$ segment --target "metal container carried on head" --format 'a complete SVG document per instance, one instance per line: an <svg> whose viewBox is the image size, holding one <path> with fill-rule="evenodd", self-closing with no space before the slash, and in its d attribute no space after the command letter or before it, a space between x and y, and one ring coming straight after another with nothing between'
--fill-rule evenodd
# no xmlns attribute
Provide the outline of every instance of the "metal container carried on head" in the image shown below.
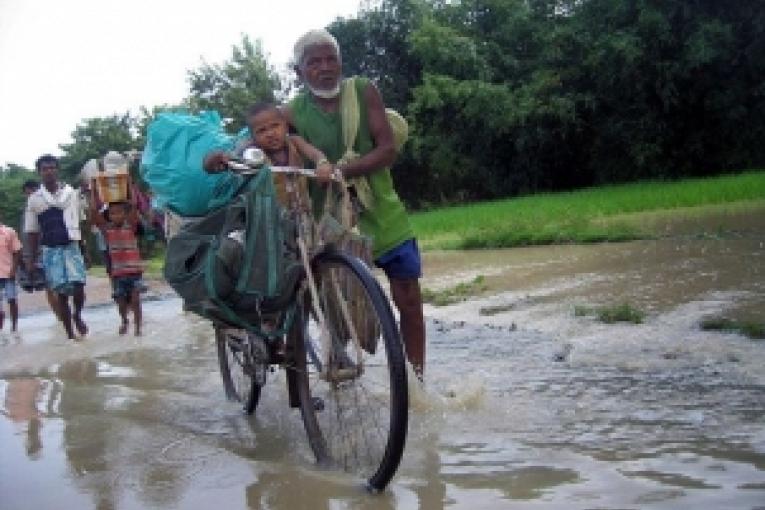
<svg viewBox="0 0 765 510"><path fill-rule="evenodd" d="M103 157L103 169L99 169L99 171L95 177L95 186L100 200L104 203L123 202L128 200L128 182L129 178L128 167L128 160L121 153L114 151L110 151Z"/></svg>

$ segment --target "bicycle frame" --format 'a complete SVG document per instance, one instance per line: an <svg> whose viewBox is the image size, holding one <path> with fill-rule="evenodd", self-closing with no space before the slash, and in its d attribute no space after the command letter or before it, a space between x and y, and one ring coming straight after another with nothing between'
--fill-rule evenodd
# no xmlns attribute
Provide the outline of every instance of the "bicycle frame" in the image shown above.
<svg viewBox="0 0 765 510"><path fill-rule="evenodd" d="M356 352L356 364L350 368L337 368L330 362L331 340L325 316L319 304L318 288L310 260L322 250L310 249L306 241L308 232L311 232L310 239L316 238L316 225L310 213L304 205L295 181L289 178L285 184L289 203L286 207L297 223L297 236L296 240L302 264L305 272L313 310L320 328L320 338L323 357L318 364L320 378L328 382L338 382L355 378L363 373L363 358L361 352L362 347L346 304L343 299L339 300L342 315L349 330ZM241 161L233 160L229 161L229 168L243 175L254 174L266 165L262 157L252 155L251 149L247 149ZM295 177L302 176L315 179L315 170L283 166L268 166L272 173ZM341 294L338 281L334 277L330 283L335 293ZM335 175L333 180L342 182L342 177ZM293 299L300 299L299 294ZM315 353L310 353L315 357Z"/></svg>
<svg viewBox="0 0 765 510"><path fill-rule="evenodd" d="M408 421L408 393L405 356L399 330L387 296L356 248L364 246L364 240L357 246L349 228L351 223L345 215L350 202L341 174L333 177L340 183L343 194L338 205L329 193L321 220L314 221L311 204L303 178L316 177L311 169L269 166L271 172L284 175L284 190L279 190L280 202L296 228L289 240L299 256L295 284L274 302L266 302L264 313L253 314L253 321L244 329L233 327L221 317L215 328L221 374L228 397L243 403L246 414L252 414L257 406L269 367L277 363L285 369L290 408L299 408L309 443L318 463L326 467L335 467L362 478L370 491L379 492L388 484L398 468L405 447ZM261 152L249 161L245 150L244 160L233 160L228 164L232 170L244 174L255 174L265 166ZM283 357L275 347L286 333ZM274 328L269 327L267 317L274 318ZM349 250L335 249L338 244L348 246ZM336 222L338 206L342 217Z"/></svg>

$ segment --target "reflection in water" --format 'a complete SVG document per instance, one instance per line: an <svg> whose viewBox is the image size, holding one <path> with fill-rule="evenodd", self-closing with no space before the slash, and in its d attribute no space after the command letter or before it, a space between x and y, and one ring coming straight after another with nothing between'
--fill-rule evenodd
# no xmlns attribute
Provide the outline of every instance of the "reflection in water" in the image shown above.
<svg viewBox="0 0 765 510"><path fill-rule="evenodd" d="M8 381L5 394L4 413L12 422L19 424L26 424L26 435L25 446L27 456L33 460L38 460L42 445L40 434L41 422L37 404L41 388L40 380L36 378L13 378Z"/></svg>
<svg viewBox="0 0 765 510"><path fill-rule="evenodd" d="M428 433L425 437L422 444L422 449L421 472L425 483L419 485L414 488L418 501L418 508L427 509L439 510L444 508L447 502L446 491L446 484L442 475L442 465L441 456L438 450L437 436L433 433Z"/></svg>
<svg viewBox="0 0 765 510"><path fill-rule="evenodd" d="M110 446L110 428L104 415L94 413L95 410L103 407L103 394L97 384L98 364L88 358L61 363L56 374L62 384L59 408L61 417L64 423L63 440L65 454L77 484L94 498L95 509L108 510L115 508L115 496L112 484L108 482L110 467L106 454Z"/></svg>
<svg viewBox="0 0 765 510"><path fill-rule="evenodd" d="M570 484L579 481L578 473L570 469L559 469L545 465L533 465L519 459L513 459L513 453L500 445L478 444L471 443L447 447L443 465L443 478L452 485L461 489L484 490L498 489L503 493L505 498L513 500L531 500L539 498L550 489L563 484Z"/></svg>
<svg viewBox="0 0 765 510"><path fill-rule="evenodd" d="M388 492L373 496L360 486L350 483L339 475L298 469L293 471L261 472L257 480L246 488L246 496L247 508L254 510L281 509L333 510L337 508L365 508L377 510L394 510L401 507L397 503L395 494Z"/></svg>
<svg viewBox="0 0 765 510"><path fill-rule="evenodd" d="M589 247L570 246L458 254L426 254L426 268L440 267L461 282L470 271L486 274L494 293L472 302L428 311L429 365L426 390L414 391L408 443L399 473L386 493L373 497L341 475L319 471L314 465L298 412L287 407L283 373L270 374L261 405L252 419L224 399L210 327L206 322L181 312L178 300L146 304L146 335L139 340L119 338L113 333L113 309L89 310L88 319L93 331L82 345L57 344L41 332L0 348L0 385L5 404L0 421L0 502L26 479L53 489L13 498L13 508L36 508L318 509L603 508L755 508L765 500L765 375L765 345L734 335L699 331L699 318L745 304L749 313L765 315L765 286L764 275L765 246L746 235L723 245L719 240L676 239ZM572 314L573 304L603 302L626 297L651 305L645 325L606 325ZM497 314L480 316L479 309L493 306ZM567 356L555 356L566 345Z"/></svg>

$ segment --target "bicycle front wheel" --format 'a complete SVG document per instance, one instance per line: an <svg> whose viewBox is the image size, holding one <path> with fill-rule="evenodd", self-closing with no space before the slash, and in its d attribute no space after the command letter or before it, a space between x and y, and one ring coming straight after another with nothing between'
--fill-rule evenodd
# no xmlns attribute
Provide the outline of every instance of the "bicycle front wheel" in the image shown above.
<svg viewBox="0 0 765 510"><path fill-rule="evenodd" d="M253 413L259 401L261 388L255 380L252 356L250 350L246 332L215 325L215 330L219 367L226 395L228 399L242 404L244 410L248 415Z"/></svg>
<svg viewBox="0 0 765 510"><path fill-rule="evenodd" d="M389 483L399 465L405 444L408 419L408 396L404 354L397 326L387 299L368 268L358 259L339 252L321 254L314 262L314 273L319 297L315 303L306 289L299 311L295 349L296 375L302 416L310 444L319 464L343 470L364 480L369 488L380 491ZM323 331L314 304L322 313L326 325Z"/></svg>

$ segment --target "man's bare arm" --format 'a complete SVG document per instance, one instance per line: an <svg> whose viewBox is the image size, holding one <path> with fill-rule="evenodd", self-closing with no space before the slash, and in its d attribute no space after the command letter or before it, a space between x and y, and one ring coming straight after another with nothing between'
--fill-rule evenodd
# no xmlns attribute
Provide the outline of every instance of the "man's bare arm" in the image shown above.
<svg viewBox="0 0 765 510"><path fill-rule="evenodd" d="M19 249L12 254L12 262L11 271L9 275L9 279L14 279L16 275L18 268L22 261L22 251L23 250Z"/></svg>
<svg viewBox="0 0 765 510"><path fill-rule="evenodd" d="M106 224L106 221L102 214L97 210L97 197L95 187L91 187L90 192L91 195L88 201L88 219L92 225L94 225L100 229L104 228Z"/></svg>
<svg viewBox="0 0 765 510"><path fill-rule="evenodd" d="M29 248L30 254L29 260L27 266L27 270L31 275L33 271L37 262L38 251L39 243L39 232L27 232L27 240Z"/></svg>

